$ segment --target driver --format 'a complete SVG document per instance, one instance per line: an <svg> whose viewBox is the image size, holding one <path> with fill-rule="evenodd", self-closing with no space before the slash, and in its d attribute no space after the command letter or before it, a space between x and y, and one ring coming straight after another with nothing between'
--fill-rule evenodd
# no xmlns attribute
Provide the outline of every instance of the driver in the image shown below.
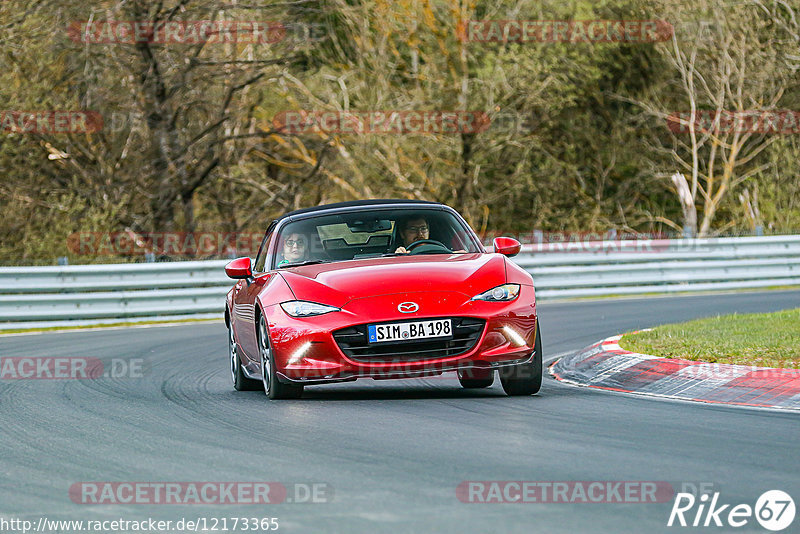
<svg viewBox="0 0 800 534"><path fill-rule="evenodd" d="M395 254L408 254L409 252L406 247L417 241L430 239L429 234L430 230L430 226L426 218L422 216L418 216L413 218L398 221L399 227L399 236L403 244L395 250ZM467 251L462 249L454 251L456 253L464 253Z"/></svg>
<svg viewBox="0 0 800 534"><path fill-rule="evenodd" d="M429 239L429 225L426 219L420 216L415 218L407 219L401 222L399 234L403 244L395 250L395 253L401 253L405 254L410 252L405 247L417 241L425 239Z"/></svg>

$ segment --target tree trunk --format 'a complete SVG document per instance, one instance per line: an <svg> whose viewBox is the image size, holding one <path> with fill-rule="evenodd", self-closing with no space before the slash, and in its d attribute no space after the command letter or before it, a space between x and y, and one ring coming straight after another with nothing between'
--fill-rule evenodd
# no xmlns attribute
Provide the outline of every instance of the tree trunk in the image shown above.
<svg viewBox="0 0 800 534"><path fill-rule="evenodd" d="M457 210L464 216L468 223L472 224L472 203L474 194L472 173L470 171L471 158L473 150L474 134L468 133L461 133L461 165L460 174L461 182L457 191L455 202Z"/></svg>
<svg viewBox="0 0 800 534"><path fill-rule="evenodd" d="M693 196L686 179L682 173L675 173L671 178L674 185L677 191L681 204L683 216L683 225L685 233L690 234L689 237L697 237L697 214Z"/></svg>

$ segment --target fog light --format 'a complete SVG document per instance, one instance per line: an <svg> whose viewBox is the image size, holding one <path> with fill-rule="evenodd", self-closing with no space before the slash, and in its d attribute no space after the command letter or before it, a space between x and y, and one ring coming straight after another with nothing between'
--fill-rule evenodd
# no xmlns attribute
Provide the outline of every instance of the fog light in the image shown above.
<svg viewBox="0 0 800 534"><path fill-rule="evenodd" d="M504 326L503 331L509 339L511 341L515 343L520 346L522 346L526 344L524 339L515 330L508 326Z"/></svg>
<svg viewBox="0 0 800 534"><path fill-rule="evenodd" d="M286 364L291 365L298 363L303 357L311 345L311 342L305 342L290 358Z"/></svg>

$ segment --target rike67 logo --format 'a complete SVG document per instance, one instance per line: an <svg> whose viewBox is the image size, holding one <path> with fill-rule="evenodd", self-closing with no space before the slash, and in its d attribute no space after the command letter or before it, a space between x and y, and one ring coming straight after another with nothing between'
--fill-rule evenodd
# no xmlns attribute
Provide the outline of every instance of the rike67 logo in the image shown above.
<svg viewBox="0 0 800 534"><path fill-rule="evenodd" d="M762 494L757 500L754 507L744 503L734 505L730 504L723 504L719 502L720 492L714 492L710 497L708 493L700 495L698 499L692 493L678 493L668 519L667 526L680 525L680 526L705 527L711 526L739 528L749 524L753 517L764 528L771 531L782 531L791 525L795 517L795 504L791 496L780 490L770 490Z"/></svg>

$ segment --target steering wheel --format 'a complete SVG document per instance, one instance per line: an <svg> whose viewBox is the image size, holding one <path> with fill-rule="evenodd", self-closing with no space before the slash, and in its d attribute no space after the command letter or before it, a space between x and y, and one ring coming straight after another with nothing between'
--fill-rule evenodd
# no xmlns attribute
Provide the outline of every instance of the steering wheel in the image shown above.
<svg viewBox="0 0 800 534"><path fill-rule="evenodd" d="M440 251L435 249L426 249L425 252L413 252L417 249L422 245L430 245L434 247L441 248L443 252L451 253L452 250L439 241L430 239L422 239L414 242L405 247L409 254L416 254L423 253L421 254L432 253L439 253Z"/></svg>

